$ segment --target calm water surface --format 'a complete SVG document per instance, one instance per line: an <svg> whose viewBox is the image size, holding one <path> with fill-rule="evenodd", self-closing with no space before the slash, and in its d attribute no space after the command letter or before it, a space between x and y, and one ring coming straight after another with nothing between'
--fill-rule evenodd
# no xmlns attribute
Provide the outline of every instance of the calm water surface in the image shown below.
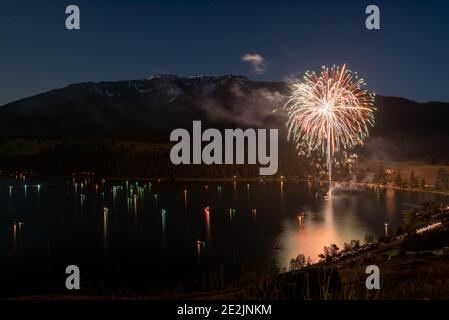
<svg viewBox="0 0 449 320"><path fill-rule="evenodd" d="M206 273L234 274L244 270L266 269L272 266L288 267L290 259L302 253L316 261L324 246L333 243L342 244L353 239L363 240L367 233L376 237L385 232L385 222L394 231L402 220L401 212L427 200L449 202L445 196L382 189L336 190L330 199L324 199L324 187L302 182L163 182L107 181L96 188L94 184L83 185L63 180L42 181L0 178L0 276L2 296L55 292L63 288L65 276L64 271L67 265L74 264L80 266L83 285L98 291L119 290L123 292L170 286L200 278Z"/></svg>

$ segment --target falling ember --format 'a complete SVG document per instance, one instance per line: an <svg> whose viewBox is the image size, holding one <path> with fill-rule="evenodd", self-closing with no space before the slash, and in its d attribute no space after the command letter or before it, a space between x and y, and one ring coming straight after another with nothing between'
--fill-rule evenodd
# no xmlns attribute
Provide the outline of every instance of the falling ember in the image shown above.
<svg viewBox="0 0 449 320"><path fill-rule="evenodd" d="M326 156L329 181L332 181L332 157L335 152L352 148L363 143L363 141L369 134L368 130L369 126L374 126L374 93L364 90L365 83L363 79L359 79L356 73L351 72L344 63L344 66L322 67L321 73L307 72L304 77L304 82L292 84L292 93L284 107L288 114L286 125L288 130L288 139L296 143L297 150L302 155L310 156L316 151Z"/></svg>

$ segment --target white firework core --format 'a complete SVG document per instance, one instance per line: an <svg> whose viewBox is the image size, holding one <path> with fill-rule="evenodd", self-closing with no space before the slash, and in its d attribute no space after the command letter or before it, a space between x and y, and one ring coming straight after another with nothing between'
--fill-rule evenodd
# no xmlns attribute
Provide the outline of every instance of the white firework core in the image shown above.
<svg viewBox="0 0 449 320"><path fill-rule="evenodd" d="M335 152L351 149L358 145L362 144L369 133L369 127L374 125L374 93L363 89L365 83L363 79L359 79L356 74L347 69L346 65L341 66L323 67L320 73L307 72L304 77L304 81L292 85L292 92L284 108L288 113L288 119L286 125L288 129L288 139L295 142L299 152L308 156L317 151L326 156L329 175L331 181L332 157Z"/></svg>

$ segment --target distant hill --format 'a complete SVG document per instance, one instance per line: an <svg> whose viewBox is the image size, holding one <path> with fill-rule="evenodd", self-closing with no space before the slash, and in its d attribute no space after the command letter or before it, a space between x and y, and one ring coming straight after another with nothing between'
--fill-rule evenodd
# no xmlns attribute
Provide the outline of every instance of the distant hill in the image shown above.
<svg viewBox="0 0 449 320"><path fill-rule="evenodd" d="M17 101L0 107L0 136L79 137L94 135L125 137L147 137L167 139L172 128L192 126L192 120L201 120L206 124L220 127L231 126L246 126L265 125L272 116L272 109L283 100L280 92L285 92L285 85L281 83L255 82L241 76L201 77L184 78L168 75L157 75L145 80L74 84Z"/></svg>
<svg viewBox="0 0 449 320"><path fill-rule="evenodd" d="M281 107L288 92L288 85L281 82L266 82L254 81L242 76L227 75L215 77L201 76L188 78L169 75L156 75L143 80L75 84L16 101L0 107L0 137L75 138L98 137L109 137L166 142L172 129L179 127L190 128L193 120L202 120L204 125L221 128L230 127L250 127L283 128L284 116L281 111L273 113L274 109ZM376 157L411 158L449 158L449 149L445 144L449 136L449 129L447 125L449 118L449 103L434 102L419 103L402 98L376 96L376 125L371 131L371 136L363 152Z"/></svg>

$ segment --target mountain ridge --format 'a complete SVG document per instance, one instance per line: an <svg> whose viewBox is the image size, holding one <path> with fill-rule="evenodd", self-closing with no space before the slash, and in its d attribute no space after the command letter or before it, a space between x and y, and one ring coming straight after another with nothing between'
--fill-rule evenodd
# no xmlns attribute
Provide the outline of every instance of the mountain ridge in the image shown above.
<svg viewBox="0 0 449 320"><path fill-rule="evenodd" d="M149 139L166 142L172 129L180 127L191 128L191 120L201 120L206 127L226 128L239 127L245 128L250 127L278 128L284 131L285 113L272 111L281 108L289 89L288 84L284 82L254 81L240 75L206 76L182 77L174 75L157 74L145 79L74 83L59 89L55 89L9 103L0 107L0 137L87 137L91 136L136 138ZM446 128L446 119L449 119L449 103L441 102L430 102L422 103L400 97L388 96L376 96L376 125L371 131L371 135L366 148L368 152L376 152L376 147L387 154L401 155L405 157L422 157L431 153L438 157L449 157L449 152L442 149L440 143L449 137L449 132Z"/></svg>

